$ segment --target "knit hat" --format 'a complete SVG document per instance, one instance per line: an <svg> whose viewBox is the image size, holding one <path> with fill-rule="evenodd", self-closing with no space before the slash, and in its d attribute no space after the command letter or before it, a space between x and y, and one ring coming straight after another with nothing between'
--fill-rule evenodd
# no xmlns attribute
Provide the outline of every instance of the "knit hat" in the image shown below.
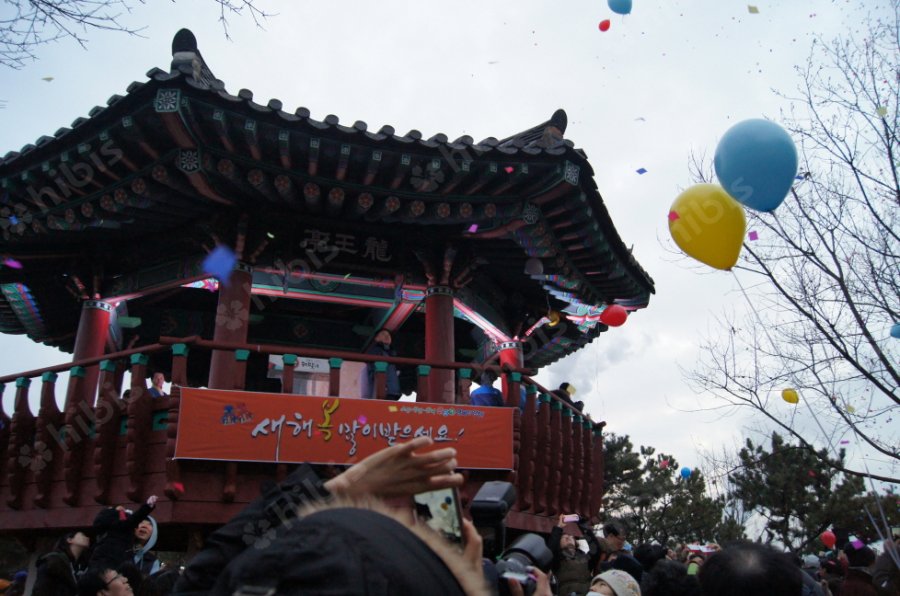
<svg viewBox="0 0 900 596"><path fill-rule="evenodd" d="M641 591L638 582L629 574L620 570L610 570L594 577L590 583L593 584L600 580L607 584L612 589L616 596L641 596Z"/></svg>

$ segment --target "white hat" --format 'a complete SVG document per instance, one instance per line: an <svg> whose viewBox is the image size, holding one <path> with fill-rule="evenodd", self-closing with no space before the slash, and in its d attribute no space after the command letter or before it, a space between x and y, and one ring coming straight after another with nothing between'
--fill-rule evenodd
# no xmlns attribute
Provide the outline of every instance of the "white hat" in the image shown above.
<svg viewBox="0 0 900 596"><path fill-rule="evenodd" d="M590 583L593 584L600 580L607 584L614 592L618 596L641 596L641 592L640 587L636 580L629 574L623 571L614 569L605 572L594 577Z"/></svg>

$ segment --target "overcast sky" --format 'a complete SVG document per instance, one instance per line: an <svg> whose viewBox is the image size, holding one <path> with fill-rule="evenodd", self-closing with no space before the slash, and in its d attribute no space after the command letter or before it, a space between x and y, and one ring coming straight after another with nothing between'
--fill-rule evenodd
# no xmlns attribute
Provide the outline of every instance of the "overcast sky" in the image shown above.
<svg viewBox="0 0 900 596"><path fill-rule="evenodd" d="M559 107L570 116L566 137L587 152L599 189L622 239L657 283L648 307L539 377L548 386L569 380L595 419L608 421L608 429L674 455L682 465L699 465L698 449L740 441L749 421L743 412L726 418L687 411L709 404L709 397L694 395L684 382L678 365L689 367L697 358L701 337L717 333L713 316L726 308L740 312L745 306L731 273L713 271L674 253L665 218L672 200L691 183L687 162L691 152L712 156L719 138L731 125L748 118L766 117L777 120L784 104L771 89L792 90L798 85L792 67L806 62L814 34L828 39L853 32L870 12L887 11L889 1L843 2L828 0L752 0L759 13L752 15L745 0L635 0L631 16L612 15L605 0L556 2L514 1L256 1L273 14L259 30L247 17L230 19L231 42L225 39L213 0L149 0L124 21L134 26L146 25L141 37L91 31L87 51L68 41L43 47L39 61L19 71L0 70L0 152L16 149L86 114L156 66L168 70L172 35L182 26L194 30L205 60L231 93L250 88L259 104L278 97L288 111L305 105L318 120L335 113L345 124L364 119L372 130L389 123L401 133L417 128L426 138L441 131L453 139L461 135L502 138L544 121ZM1 336L0 375L66 361L63 354L16 336ZM13 394L8 388L3 403L9 413ZM599 21L611 19L609 31L598 31Z"/></svg>

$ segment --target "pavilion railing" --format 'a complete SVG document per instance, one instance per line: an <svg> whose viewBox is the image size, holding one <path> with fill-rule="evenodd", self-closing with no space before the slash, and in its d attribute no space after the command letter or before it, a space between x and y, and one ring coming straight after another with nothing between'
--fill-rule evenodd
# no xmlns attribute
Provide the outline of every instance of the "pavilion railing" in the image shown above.
<svg viewBox="0 0 900 596"><path fill-rule="evenodd" d="M188 359L191 351L219 350L234 353L232 389L241 390L245 388L247 360L252 352L283 357L282 392L292 393L295 367L300 357L326 358L329 364L329 396L341 396L340 373L344 362L374 363L376 398L385 398L388 365L415 366L418 374L417 401L428 402L428 378L433 368L456 371L455 403L468 404L471 380L491 366L470 363L443 363L411 358L389 357L297 347L286 353L285 346L215 342L196 337L177 338L163 337L156 344L8 376L0 377L0 397L10 381L16 383L12 415L0 409L0 479L6 480L8 492L4 504L12 509L22 509L26 484L35 483L35 507L47 508L57 466L40 465L42 458L62 457L63 502L73 507L82 502L81 473L88 457L92 457L96 488L92 501L109 505L113 459L123 418L125 422L127 497L137 503L145 497L144 478L148 469L146 446L154 427L166 426L165 494L174 501L181 495L181 462L173 458L177 435L181 387L188 386ZM502 476L515 484L518 496L514 512L546 517L573 512L589 518L597 514L603 492L602 424L597 424L530 378L530 370L493 367L504 379L506 405L514 408L514 468ZM172 394L164 399L152 398L147 389L148 356L170 350ZM238 465L225 461L222 502L233 502L237 490ZM58 408L55 395L56 381L60 372L69 372L64 410ZM31 381L41 379L40 407L36 417L27 403ZM463 498L472 498L484 473L472 471ZM86 386L86 371L91 367L100 367L97 389ZM123 399L122 384L126 368L131 370L130 397ZM287 464L277 464L276 476L279 480L287 474ZM524 408L519 407L524 386Z"/></svg>

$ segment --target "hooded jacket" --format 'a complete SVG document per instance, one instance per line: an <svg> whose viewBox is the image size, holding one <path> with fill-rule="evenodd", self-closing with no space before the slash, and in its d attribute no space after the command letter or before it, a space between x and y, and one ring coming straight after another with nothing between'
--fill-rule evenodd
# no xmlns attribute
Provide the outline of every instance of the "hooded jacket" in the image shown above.
<svg viewBox="0 0 900 596"><path fill-rule="evenodd" d="M93 529L96 537L94 550L90 559L90 568L105 567L116 570L122 563L129 561L131 553L133 553L134 531L139 524L148 517L153 508L149 504L144 504L135 512L129 515L127 512L113 508L105 508L98 513L93 522Z"/></svg>
<svg viewBox="0 0 900 596"><path fill-rule="evenodd" d="M134 548L133 562L146 577L159 571L161 566L157 556L150 551L155 546L158 539L158 526L156 521L153 517L148 515L147 520L152 524L152 532L146 543L143 545L136 544Z"/></svg>

